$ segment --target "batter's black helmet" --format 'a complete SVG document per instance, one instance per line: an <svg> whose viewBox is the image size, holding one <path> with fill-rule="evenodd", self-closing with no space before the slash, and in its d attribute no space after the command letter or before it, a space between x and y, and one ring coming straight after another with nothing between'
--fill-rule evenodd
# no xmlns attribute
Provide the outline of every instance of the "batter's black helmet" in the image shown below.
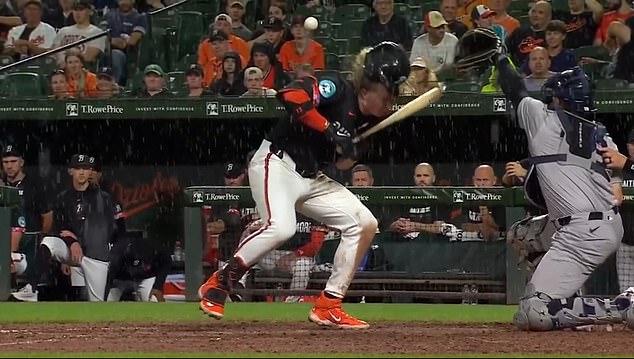
<svg viewBox="0 0 634 359"><path fill-rule="evenodd" d="M580 113L595 112L596 108L594 102L594 88L592 82L582 69L578 67L555 74L542 85L542 91L545 97L546 103L551 103L554 97L562 101L565 108L571 111Z"/></svg>
<svg viewBox="0 0 634 359"><path fill-rule="evenodd" d="M381 42L372 48L367 54L364 61L364 76L374 82L382 83L392 94L398 94L399 85L406 81L410 73L410 64L406 53L400 46L392 42Z"/></svg>

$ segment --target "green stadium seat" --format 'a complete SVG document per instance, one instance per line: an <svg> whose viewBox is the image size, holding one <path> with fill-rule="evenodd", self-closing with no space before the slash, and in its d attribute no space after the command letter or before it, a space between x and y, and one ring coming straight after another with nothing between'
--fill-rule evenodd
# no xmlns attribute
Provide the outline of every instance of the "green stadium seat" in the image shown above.
<svg viewBox="0 0 634 359"><path fill-rule="evenodd" d="M167 89L172 93L180 95L187 90L187 86L185 77L185 73L182 71L174 71L167 73Z"/></svg>
<svg viewBox="0 0 634 359"><path fill-rule="evenodd" d="M340 60L337 54L331 52L327 52L325 56L326 63L326 67L329 69L339 69L340 67Z"/></svg>
<svg viewBox="0 0 634 359"><path fill-rule="evenodd" d="M349 40L348 49L349 53L354 54L358 53L361 49L362 48L360 35L356 37L350 37Z"/></svg>
<svg viewBox="0 0 634 359"><path fill-rule="evenodd" d="M583 46L578 48L572 49L573 52L578 61L583 57L589 57L594 58L600 60L609 60L610 58L608 51L602 46Z"/></svg>
<svg viewBox="0 0 634 359"><path fill-rule="evenodd" d="M352 80L353 75L352 71L341 71L340 73L342 77L343 77L347 80Z"/></svg>
<svg viewBox="0 0 634 359"><path fill-rule="evenodd" d="M425 13L431 10L422 6L410 6L410 10L408 18L411 20L419 21L423 21Z"/></svg>
<svg viewBox="0 0 634 359"><path fill-rule="evenodd" d="M333 33L335 38L346 39L353 37L360 37L365 20L355 19L353 20L349 20L344 24L336 27L334 33Z"/></svg>
<svg viewBox="0 0 634 359"><path fill-rule="evenodd" d="M346 4L340 6L336 8L333 18L335 22L344 22L350 19L367 19L371 15L370 10L366 5L362 4Z"/></svg>
<svg viewBox="0 0 634 359"><path fill-rule="evenodd" d="M191 64L196 63L197 63L198 59L197 54L188 54L182 58L175 64L174 71L185 71ZM243 66L245 65L244 63Z"/></svg>
<svg viewBox="0 0 634 359"><path fill-rule="evenodd" d="M319 42L324 48L324 52L338 53L337 47L337 44L334 39L333 39L329 37L320 37L314 39Z"/></svg>
<svg viewBox="0 0 634 359"><path fill-rule="evenodd" d="M176 27L177 31L176 35L177 51L177 60L188 54L193 54L197 53L199 43L203 35L207 32L207 28L204 16L201 12L193 11L178 11L176 18Z"/></svg>
<svg viewBox="0 0 634 359"><path fill-rule="evenodd" d="M6 93L9 98L39 98L43 97L45 93L41 76L34 72L13 72L6 75L3 82L6 87Z"/></svg>
<svg viewBox="0 0 634 359"><path fill-rule="evenodd" d="M317 36L324 37L331 37L334 31L334 27L332 23L327 21L319 21L319 26L316 32L315 31L316 38Z"/></svg>
<svg viewBox="0 0 634 359"><path fill-rule="evenodd" d="M521 11L527 14L530 7L529 2L524 0L512 0L509 5L506 12L510 13L514 11Z"/></svg>
<svg viewBox="0 0 634 359"><path fill-rule="evenodd" d="M339 55L343 55L351 53L350 44L351 41L347 39L333 39L336 45L336 50L335 52Z"/></svg>
<svg viewBox="0 0 634 359"><path fill-rule="evenodd" d="M174 9L169 9L171 10L166 10L156 14L152 15L147 15L149 21L150 34L155 27L159 27L164 28L168 27L174 24L174 20L176 16L177 11Z"/></svg>
<svg viewBox="0 0 634 359"><path fill-rule="evenodd" d="M558 10L568 11L569 9L568 4L568 0L551 0L551 3L553 11Z"/></svg>
<svg viewBox="0 0 634 359"><path fill-rule="evenodd" d="M212 21L215 16L222 11L223 12L222 4L217 0L188 0L188 2L179 7L177 7L178 11L195 11L203 13L209 21Z"/></svg>
<svg viewBox="0 0 634 359"><path fill-rule="evenodd" d="M629 83L625 80L617 79L596 79L594 82L597 90L622 90L626 88L628 88Z"/></svg>
<svg viewBox="0 0 634 359"><path fill-rule="evenodd" d="M394 13L401 16L408 17L409 19L410 13L410 7L408 4L402 3L394 3Z"/></svg>
<svg viewBox="0 0 634 359"><path fill-rule="evenodd" d="M449 91L458 92L481 92L482 84L478 82L451 81L446 83L446 87L445 92L451 92Z"/></svg>

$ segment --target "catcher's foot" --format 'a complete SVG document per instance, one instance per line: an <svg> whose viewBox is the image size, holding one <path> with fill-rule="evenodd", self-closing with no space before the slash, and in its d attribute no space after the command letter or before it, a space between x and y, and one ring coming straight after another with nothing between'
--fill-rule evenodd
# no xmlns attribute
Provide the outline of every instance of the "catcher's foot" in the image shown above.
<svg viewBox="0 0 634 359"><path fill-rule="evenodd" d="M322 326L332 327L346 329L365 329L369 328L369 324L366 322L353 317L344 312L341 307L342 303L341 299L336 298L334 299L327 298L322 291L322 295L316 300L315 305L311 310L309 316L310 321Z"/></svg>
<svg viewBox="0 0 634 359"><path fill-rule="evenodd" d="M224 305L228 296L228 292L223 287L218 280L218 272L216 272L200 287L198 293L201 300L199 305L199 309L209 316L216 319L221 319L224 315Z"/></svg>

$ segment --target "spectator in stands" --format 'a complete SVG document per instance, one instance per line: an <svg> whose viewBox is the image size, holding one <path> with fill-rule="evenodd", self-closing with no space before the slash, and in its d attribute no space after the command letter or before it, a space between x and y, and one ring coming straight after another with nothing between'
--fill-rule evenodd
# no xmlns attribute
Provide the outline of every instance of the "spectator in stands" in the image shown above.
<svg viewBox="0 0 634 359"><path fill-rule="evenodd" d="M487 83L482 87L481 92L482 93L489 93L502 92L499 82L498 82L497 78L499 74L494 65L491 69L491 75L490 75ZM515 64L511 61L510 62L511 65L515 70L516 68Z"/></svg>
<svg viewBox="0 0 634 359"><path fill-rule="evenodd" d="M233 34L232 21L230 16L224 13L216 16L213 25L213 29L221 30L228 35L228 39L230 48L237 52L246 59L249 55L249 46L246 41L237 36Z"/></svg>
<svg viewBox="0 0 634 359"><path fill-rule="evenodd" d="M568 0L569 11L555 10L553 14L553 18L564 22L567 31L565 43L565 47L572 49L584 46L589 46L593 44L594 38L603 13L603 7L600 1L596 0Z"/></svg>
<svg viewBox="0 0 634 359"><path fill-rule="evenodd" d="M185 72L186 83L189 91L188 97L192 97L197 98L211 96L211 92L203 87L203 78L204 72L201 66L195 63L196 64L191 64L189 68Z"/></svg>
<svg viewBox="0 0 634 359"><path fill-rule="evenodd" d="M116 97L120 94L120 88L118 84L115 80L112 69L107 67L103 67L105 68L101 68L97 74L97 97L99 98L106 99ZM95 163L95 168L93 168L93 173L97 166Z"/></svg>
<svg viewBox="0 0 634 359"><path fill-rule="evenodd" d="M390 41L401 45L408 52L412 47L412 39L413 37L409 23L406 19L394 13L394 0L373 0L373 6L376 14L366 20L362 26L361 37L361 46L373 46L384 41Z"/></svg>
<svg viewBox="0 0 634 359"><path fill-rule="evenodd" d="M88 0L79 0L74 5L73 15L76 22L75 25L65 27L60 29L54 42L54 47L58 47L72 43L79 40L84 39L102 32L97 26L90 24L90 17L92 13L91 5ZM105 51L106 37L104 36L75 47L82 53L85 63L89 64L98 60L99 55ZM57 59L61 67L64 61L63 54Z"/></svg>
<svg viewBox="0 0 634 359"><path fill-rule="evenodd" d="M221 78L214 80L210 88L211 95L228 96L240 96L247 90L242 80L242 61L240 56L236 52L230 51L225 53L222 63L223 69Z"/></svg>
<svg viewBox="0 0 634 359"><path fill-rule="evenodd" d="M549 70L553 72L561 72L577 66L577 60L574 54L569 50L563 47L564 41L566 37L566 26L561 20L552 20L548 25L546 29L546 39L547 49L550 61L550 65ZM530 75L531 71L528 62L526 62L521 66L520 71L525 74Z"/></svg>
<svg viewBox="0 0 634 359"><path fill-rule="evenodd" d="M555 73L549 70L551 62L548 52L549 51L542 47L536 47L531 52L529 56L528 66L530 70L531 74L524 78L524 83L528 92L537 92L541 91L541 88L545 81L549 79Z"/></svg>
<svg viewBox="0 0 634 359"><path fill-rule="evenodd" d="M245 186L247 174L245 168L242 166L239 161L229 161L224 164L224 185L228 187Z"/></svg>
<svg viewBox="0 0 634 359"><path fill-rule="evenodd" d="M412 47L410 58L410 62L419 57L427 59L427 66L436 73L439 73L451 69L454 62L456 48L458 40L454 35L445 32L445 27L447 23L440 12L436 11L429 11L425 17L425 23L426 33L416 38Z"/></svg>
<svg viewBox="0 0 634 359"><path fill-rule="evenodd" d="M75 25L75 20L73 14L74 0L59 0L58 6L50 7L43 17L45 23L49 24L58 30L64 27Z"/></svg>
<svg viewBox="0 0 634 359"><path fill-rule="evenodd" d="M458 0L441 0L440 5L440 11L444 18L447 22L447 27L450 33L454 35L459 39L468 29L466 25L460 21L456 20L458 4ZM423 29L421 30L421 34L425 32L425 28L423 24Z"/></svg>
<svg viewBox="0 0 634 359"><path fill-rule="evenodd" d="M110 30L111 41L110 39L112 68L115 79L120 85L125 85L127 78L127 54L129 50L134 51L141 38L145 35L147 26L146 21L146 16L139 13L133 6L135 0L118 0L118 10L112 10L107 13L105 18L105 22Z"/></svg>
<svg viewBox="0 0 634 359"><path fill-rule="evenodd" d="M68 88L68 83L67 83L65 71L61 69L56 69L58 70L53 71L50 77L51 94L51 99L60 100L71 98L73 97L69 95Z"/></svg>
<svg viewBox="0 0 634 359"><path fill-rule="evenodd" d="M209 86L215 80L221 78L223 67L223 60L226 53L230 51L236 51L230 46L229 37L223 30L216 29L212 29L208 39L202 42L199 47L198 58L198 63L203 68L205 77L204 76L203 83L205 86ZM242 63L246 63L247 57L243 57L237 50Z"/></svg>
<svg viewBox="0 0 634 359"><path fill-rule="evenodd" d="M55 30L51 25L41 22L42 6L40 0L30 0L24 4L24 16L26 23L22 25L16 26L9 31L5 45L4 53L13 56L15 60L19 60L48 51L53 46L53 42L57 34Z"/></svg>
<svg viewBox="0 0 634 359"><path fill-rule="evenodd" d="M504 208L494 212L490 210L487 206L480 206L477 208L458 208L453 211L450 216L450 220L455 224L460 226L464 230L463 241L496 240L500 237L500 224L504 223ZM497 179L493 168L488 165L480 165L475 170L472 179L473 187L492 187L496 185Z"/></svg>
<svg viewBox="0 0 634 359"><path fill-rule="evenodd" d="M284 43L279 53L279 60L284 71L293 72L298 64L310 64L314 70L321 70L325 69L325 59L324 50L321 44L311 38L310 31L304 28L304 23L305 17L301 15L297 15L292 18L291 30L294 40Z"/></svg>
<svg viewBox="0 0 634 359"><path fill-rule="evenodd" d="M506 31L503 26L492 23L493 17L495 16L495 12L483 5L479 5L474 7L472 12L471 17L473 24L473 28L488 28L493 30L498 36L503 43L506 37Z"/></svg>
<svg viewBox="0 0 634 359"><path fill-rule="evenodd" d="M138 97L156 97L160 98L165 97L172 97L172 94L167 90L164 77L165 74L163 70L159 65L155 64L149 64L144 70L144 80L143 78L144 86L137 94Z"/></svg>
<svg viewBox="0 0 634 359"><path fill-rule="evenodd" d="M630 17L625 24L615 20L608 28L608 37L613 37L617 43L622 44L619 50L615 56L613 76L616 78L625 80L633 84L634 82L634 17Z"/></svg>
<svg viewBox="0 0 634 359"><path fill-rule="evenodd" d="M65 58L65 70L67 82L67 90L70 95L76 98L96 97L98 93L97 88L97 76L86 69L83 55L74 49L66 51Z"/></svg>
<svg viewBox="0 0 634 359"><path fill-rule="evenodd" d="M229 1L226 10L231 18L232 22L232 33L239 37L245 41L251 40L252 36L252 31L242 22L245 14L245 7L242 0L234 0L233 1Z"/></svg>
<svg viewBox="0 0 634 359"><path fill-rule="evenodd" d="M529 18L530 24L524 24L506 38L506 46L511 57L514 63L518 65L524 63L533 48L545 45L545 33L546 27L551 20L552 16L552 8L549 2L541 0L534 3L529 12Z"/></svg>
<svg viewBox="0 0 634 359"><path fill-rule="evenodd" d="M0 41L6 41L9 32L14 26L18 26L22 24L22 20L17 14L10 0L4 0L0 2Z"/></svg>
<svg viewBox="0 0 634 359"><path fill-rule="evenodd" d="M357 164L352 168L351 173L351 186L364 187L372 187L374 184L373 171L369 166L362 164Z"/></svg>
<svg viewBox="0 0 634 359"><path fill-rule="evenodd" d="M401 216L391 223L390 227L390 231L399 235L406 239L414 239L422 232L437 234L441 234L444 221L440 220L443 216L439 215L440 207L430 205L419 207L410 207L406 209L407 214ZM426 187L433 186L436 180L434 169L429 163L420 163L415 167L413 179L416 187Z"/></svg>
<svg viewBox="0 0 634 359"><path fill-rule="evenodd" d="M471 15L473 8L479 5L483 5L489 7L490 7L489 0L459 0L458 4L457 13L457 17L456 15L457 20L463 22L470 30L474 24L471 20Z"/></svg>
<svg viewBox="0 0 634 359"><path fill-rule="evenodd" d="M264 82L264 86L265 88L278 90L284 87L290 80L289 76L284 72L282 66L277 60L272 46L267 43L254 43L254 44L251 50L251 57L246 67L256 66L262 71Z"/></svg>
<svg viewBox="0 0 634 359"><path fill-rule="evenodd" d="M268 88L264 85L263 74L261 69L257 67L248 67L244 72L244 83L247 89L247 90L241 97L245 98L250 97L274 97L277 93L274 89Z"/></svg>
<svg viewBox="0 0 634 359"><path fill-rule="evenodd" d="M624 22L634 14L634 10L632 8L632 4L630 0L608 0L608 8L611 10L604 13L601 19L600 24L595 36L594 43L595 46L605 46L609 48L616 48L616 44L608 42L608 28L613 21L620 20Z"/></svg>
<svg viewBox="0 0 634 359"><path fill-rule="evenodd" d="M505 29L505 33L509 34L513 33L516 29L520 27L520 21L508 14L507 10L510 4L511 0L490 0L490 8L495 14L492 19L492 23L497 25L501 25Z"/></svg>
<svg viewBox="0 0 634 359"><path fill-rule="evenodd" d="M413 60L410 65L411 71L408 78L399 88L399 94L402 96L417 96L421 95L435 87L439 86L438 80L434 72L427 68L426 62L421 56Z"/></svg>
<svg viewBox="0 0 634 359"><path fill-rule="evenodd" d="M286 20L286 5L277 3L269 5L268 16L264 22L263 28L257 30L253 33L253 37L249 44L252 46L254 42L263 42L267 41L272 44L273 44L276 54L278 54L284 42L292 40L293 37L289 30L283 25Z"/></svg>

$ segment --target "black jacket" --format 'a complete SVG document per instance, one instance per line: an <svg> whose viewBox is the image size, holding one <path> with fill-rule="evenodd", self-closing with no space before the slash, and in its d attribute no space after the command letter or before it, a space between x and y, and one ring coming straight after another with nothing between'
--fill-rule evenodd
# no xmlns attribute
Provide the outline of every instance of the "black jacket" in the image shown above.
<svg viewBox="0 0 634 359"><path fill-rule="evenodd" d="M85 256L103 261L109 261L110 245L116 242L125 232L125 224L120 206L116 205L112 198L109 194L95 186L90 185L85 191L77 191L72 187L60 193L55 200L54 217L55 234L67 229L75 234L81 246Z"/></svg>
<svg viewBox="0 0 634 359"><path fill-rule="evenodd" d="M108 276L108 287L112 285L112 280L131 280L138 281L153 277L156 277L153 288L162 291L163 285L172 265L171 255L164 248L160 248L154 241L146 238L137 238L126 236L118 241L113 247L111 251L111 257Z"/></svg>

